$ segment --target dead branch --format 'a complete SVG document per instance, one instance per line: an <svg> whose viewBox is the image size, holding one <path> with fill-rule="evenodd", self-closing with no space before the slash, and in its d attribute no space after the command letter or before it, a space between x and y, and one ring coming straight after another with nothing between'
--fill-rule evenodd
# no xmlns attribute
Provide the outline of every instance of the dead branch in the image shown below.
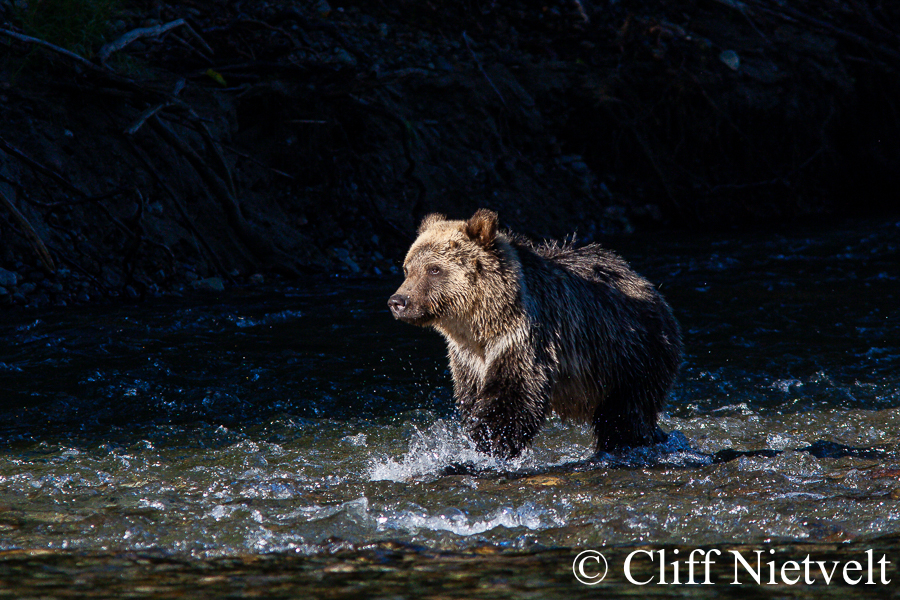
<svg viewBox="0 0 900 600"><path fill-rule="evenodd" d="M197 31L187 22L185 28L198 43L202 45L204 50L209 54L214 56L215 52L213 49Z"/></svg>
<svg viewBox="0 0 900 600"><path fill-rule="evenodd" d="M120 195L127 191L125 188L121 188L102 194L94 196L90 196L75 200L52 202L42 202L28 198L28 202L41 208L49 209L52 211L58 208L75 206L97 202L97 203Z"/></svg>
<svg viewBox="0 0 900 600"><path fill-rule="evenodd" d="M53 180L67 189L77 194L82 197L87 197L88 195L55 171L47 167L30 157L20 150L10 144L0 136L0 149L8 154L17 158L35 170Z"/></svg>
<svg viewBox="0 0 900 600"><path fill-rule="evenodd" d="M95 72L104 70L88 60L77 54L46 41L9 30L0 28L0 35L15 39L32 45L36 45L52 51L69 59Z"/></svg>
<svg viewBox="0 0 900 600"><path fill-rule="evenodd" d="M132 141L131 147L133 152L144 165L156 181L169 196L182 218L185 226L200 244L207 253L213 266L220 275L228 277L227 272L218 256L201 233L195 226L186 209L175 192L166 182L164 178L155 167L150 159L146 155L144 151Z"/></svg>
<svg viewBox="0 0 900 600"><path fill-rule="evenodd" d="M162 243L148 238L145 235L146 232L143 223L143 218L145 207L145 200L139 188L135 187L134 190L138 200L138 206L134 216L127 219L134 222L134 229L140 237L140 241L144 242L152 246L162 249L168 256L172 265L175 266L176 259L174 254L169 247Z"/></svg>
<svg viewBox="0 0 900 600"><path fill-rule="evenodd" d="M166 142L180 152L188 161L204 182L219 199L229 221L239 234L247 228L238 203L233 193L233 188L225 183L206 162L194 150L191 146L156 116L152 118L151 124L154 128Z"/></svg>
<svg viewBox="0 0 900 600"><path fill-rule="evenodd" d="M855 13L873 29L888 37L898 39L897 33L878 22L870 6L861 0L849 0L849 3Z"/></svg>
<svg viewBox="0 0 900 600"><path fill-rule="evenodd" d="M125 135L133 136L145 123L149 119L154 116L159 112L172 105L170 102L166 101L148 109L142 113L140 117L130 126L124 130Z"/></svg>
<svg viewBox="0 0 900 600"><path fill-rule="evenodd" d="M900 64L900 52L855 33L804 13L783 3L779 3L777 8L770 8L755 0L747 0L751 2L754 9L779 18L788 22L801 22L808 26L819 28L835 36L864 47L890 58L895 62L895 67Z"/></svg>
<svg viewBox="0 0 900 600"><path fill-rule="evenodd" d="M203 119L193 109L189 104L177 99L178 95L184 88L186 82L182 79L178 83L169 100L166 104L177 107L187 114L188 120L193 128L203 137L206 144L215 159L219 177L224 181L232 197L236 198L237 194L230 169L218 144ZM161 125L161 120L156 119Z"/></svg>
<svg viewBox="0 0 900 600"><path fill-rule="evenodd" d="M219 203L231 228L256 259L267 261L276 256L281 262L277 266L292 274L298 273L298 265L295 259L275 247L270 241L259 234L244 218L237 197L237 193L230 170L219 146L203 119L194 111L192 107L177 97L185 85L181 80L173 93L166 95L166 100L159 105L147 110L125 133L137 132L146 121L172 147L182 154L200 177L206 189ZM180 136L163 122L160 114L164 109L176 107L187 115L187 119L202 137L214 161L213 167L209 164Z"/></svg>
<svg viewBox="0 0 900 600"><path fill-rule="evenodd" d="M204 62L209 63L214 62L211 56L199 50L182 37L178 35L173 33L171 37L180 45L187 49L190 52L196 55L201 58Z"/></svg>
<svg viewBox="0 0 900 600"><path fill-rule="evenodd" d="M233 154L250 161L260 166L269 170L278 175L291 180L296 180L296 178L291 175L268 165L256 158L250 155L240 151L229 145L223 143L222 147ZM287 121L290 122L297 122L295 121Z"/></svg>
<svg viewBox="0 0 900 600"><path fill-rule="evenodd" d="M157 114L149 121L153 127L166 142L181 153L198 174L205 185L205 189L218 201L224 212L228 223L239 239L250 251L254 258L267 262L275 260L273 266L295 276L299 271L299 266L295 258L278 249L267 239L263 237L245 220L230 181L221 179L209 165L191 148L189 144L163 123ZM216 147L213 155L224 164L224 159Z"/></svg>
<svg viewBox="0 0 900 600"><path fill-rule="evenodd" d="M470 40L465 31L463 31L462 36L465 42L466 46L476 65L491 87L500 99L504 107L508 108L508 107L503 96L493 82L484 69L480 61L476 55L470 44Z"/></svg>
<svg viewBox="0 0 900 600"><path fill-rule="evenodd" d="M58 256L61 262L66 264L86 277L93 282L96 287L106 292L110 292L110 288L80 265L65 255L58 253Z"/></svg>
<svg viewBox="0 0 900 600"><path fill-rule="evenodd" d="M136 28L124 34L115 41L105 44L100 50L97 55L102 64L114 53L126 47L132 43L144 37L158 37L175 28L186 25L186 21L180 18L164 24L148 27Z"/></svg>
<svg viewBox="0 0 900 600"><path fill-rule="evenodd" d="M219 175L225 183L232 197L237 197L236 189L231 171L218 144L206 124L193 110L190 106L184 104L187 109L192 122L199 131L211 153L217 167Z"/></svg>
<svg viewBox="0 0 900 600"><path fill-rule="evenodd" d="M46 41L6 29L0 28L0 36L4 36L49 50L85 68L96 76L128 91L131 96L135 94L159 98L161 96L165 97L165 93L150 88L140 82L121 75L105 65L98 65L77 54ZM107 93L121 93L121 90L110 90L97 87L95 91Z"/></svg>
<svg viewBox="0 0 900 600"><path fill-rule="evenodd" d="M140 231L134 231L117 218L103 205L98 205L98 207L113 224L130 238L137 240L139 245L142 236ZM140 212L143 213L143 206L141 203L140 208Z"/></svg>
<svg viewBox="0 0 900 600"><path fill-rule="evenodd" d="M173 266L176 261L174 254L166 245L146 238L144 227L142 223L145 203L143 196L138 188L134 188L138 201L138 205L134 215L125 219L129 224L115 217L105 206L99 205L100 209L114 225L129 237L129 241L123 262L125 270L128 274L129 280L133 280L133 276L135 265L135 260L141 247L145 243L163 250L168 256Z"/></svg>
<svg viewBox="0 0 900 600"><path fill-rule="evenodd" d="M432 73L425 69L414 67L410 67L387 72L378 72L375 77L379 80L388 80L387 83L392 83L396 81L405 79L411 76L428 76Z"/></svg>
<svg viewBox="0 0 900 600"><path fill-rule="evenodd" d="M415 213L427 194L425 183L415 174L417 164L412 154L412 138L411 133L413 129L410 123L382 106L371 103L361 98L351 95L347 96L356 102L359 106L388 119L397 124L399 128L405 157L408 165L402 176L415 184L418 194L413 208Z"/></svg>
<svg viewBox="0 0 900 600"><path fill-rule="evenodd" d="M79 199L59 202L45 203L31 199L27 200L31 203L42 208L52 209L96 202L120 195L125 190L119 189L96 195L90 195L72 183L67 179L55 171L35 160L0 137L0 149L23 162L37 172L51 179L67 190L77 195Z"/></svg>
<svg viewBox="0 0 900 600"><path fill-rule="evenodd" d="M161 111L173 105L173 100L167 100L143 112L138 120L125 130L126 135L133 136L143 126L146 121ZM185 87L185 80L181 78L177 83L173 91L172 96L176 98Z"/></svg>
<svg viewBox="0 0 900 600"><path fill-rule="evenodd" d="M49 252L40 237L27 219L16 207L1 189L0 192L0 201L12 215L23 231L39 258L46 271L51 273L55 272L55 266Z"/></svg>

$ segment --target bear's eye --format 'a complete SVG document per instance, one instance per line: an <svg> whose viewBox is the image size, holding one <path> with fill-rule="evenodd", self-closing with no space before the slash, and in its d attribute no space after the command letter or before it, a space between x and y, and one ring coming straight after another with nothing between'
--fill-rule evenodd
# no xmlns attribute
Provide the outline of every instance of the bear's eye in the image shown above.
<svg viewBox="0 0 900 600"><path fill-rule="evenodd" d="M408 277L408 268L405 266L403 266L403 273L405 277Z"/></svg>
<svg viewBox="0 0 900 600"><path fill-rule="evenodd" d="M436 276L441 274L441 270L440 267L436 266L432 266L427 269L429 270L428 271L429 275Z"/></svg>

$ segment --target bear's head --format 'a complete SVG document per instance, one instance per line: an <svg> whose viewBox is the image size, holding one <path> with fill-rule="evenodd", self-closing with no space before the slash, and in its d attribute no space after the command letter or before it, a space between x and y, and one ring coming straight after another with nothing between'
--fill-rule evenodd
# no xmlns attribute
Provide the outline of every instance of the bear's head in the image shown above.
<svg viewBox="0 0 900 600"><path fill-rule="evenodd" d="M420 326L437 325L446 320L466 319L485 297L485 277L497 271L498 255L496 247L498 216L496 212L480 208L468 221L447 220L442 214L432 214L425 217L418 229L418 236L408 252L403 265L405 280L395 294L389 299L388 304L395 318Z"/></svg>

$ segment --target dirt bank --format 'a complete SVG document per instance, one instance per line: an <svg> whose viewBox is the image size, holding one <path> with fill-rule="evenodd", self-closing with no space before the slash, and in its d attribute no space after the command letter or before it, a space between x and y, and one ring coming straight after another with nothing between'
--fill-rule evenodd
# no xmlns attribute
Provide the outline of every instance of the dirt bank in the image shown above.
<svg viewBox="0 0 900 600"><path fill-rule="evenodd" d="M875 1L792 2L790 7L766 0L559 2L324 2L110 2L51 0L36 4L0 2L0 304L72 304L105 297L132 298L195 287L211 291L272 276L302 277L309 273L383 274L394 268L420 216L435 210L462 217L481 205L496 209L507 226L539 237L563 235L575 229L585 242L638 227L707 227L835 216L890 209L886 190L897 190L900 178L900 8ZM41 6L55 14L70 10L63 25L40 14Z"/></svg>

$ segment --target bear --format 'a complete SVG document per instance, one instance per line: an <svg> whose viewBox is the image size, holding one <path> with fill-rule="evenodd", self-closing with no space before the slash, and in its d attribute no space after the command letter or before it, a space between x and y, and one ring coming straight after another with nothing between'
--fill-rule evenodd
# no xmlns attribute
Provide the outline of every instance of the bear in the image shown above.
<svg viewBox="0 0 900 600"><path fill-rule="evenodd" d="M657 426L657 417L677 376L682 356L681 329L669 305L651 283L633 271L620 256L595 244L575 248L573 243L544 242L539 245L520 235L498 230L498 213L479 208L469 220L449 220L439 213L425 216L403 263L405 280L387 304L394 317L409 324L435 328L446 339L456 404L464 425L479 451L504 459L516 458L530 443L552 411L564 419L591 424L598 452L621 452L629 448L665 442L667 435Z"/></svg>

